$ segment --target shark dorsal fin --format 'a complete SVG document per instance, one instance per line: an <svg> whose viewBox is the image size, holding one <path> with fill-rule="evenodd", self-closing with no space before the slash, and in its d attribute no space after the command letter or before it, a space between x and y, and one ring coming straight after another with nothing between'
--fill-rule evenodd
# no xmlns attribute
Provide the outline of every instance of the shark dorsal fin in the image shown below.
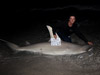
<svg viewBox="0 0 100 75"><path fill-rule="evenodd" d="M50 38L54 38L53 33L52 27L48 25L46 26L49 32L50 36ZM57 33L56 32L57 38L60 38Z"/></svg>

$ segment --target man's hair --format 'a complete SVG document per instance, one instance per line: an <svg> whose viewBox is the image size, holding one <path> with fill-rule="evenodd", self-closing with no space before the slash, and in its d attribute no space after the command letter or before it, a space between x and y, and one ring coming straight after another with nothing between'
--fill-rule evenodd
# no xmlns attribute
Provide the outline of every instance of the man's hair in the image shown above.
<svg viewBox="0 0 100 75"><path fill-rule="evenodd" d="M75 16L76 19L76 15L68 15L66 18L67 22L71 16Z"/></svg>
<svg viewBox="0 0 100 75"><path fill-rule="evenodd" d="M70 15L69 18L72 16L74 16L76 19L76 15Z"/></svg>

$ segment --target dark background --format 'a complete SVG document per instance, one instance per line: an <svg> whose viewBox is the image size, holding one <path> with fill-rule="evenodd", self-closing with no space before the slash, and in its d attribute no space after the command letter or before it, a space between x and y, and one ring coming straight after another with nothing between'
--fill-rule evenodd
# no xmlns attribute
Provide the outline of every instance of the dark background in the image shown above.
<svg viewBox="0 0 100 75"><path fill-rule="evenodd" d="M95 23L95 28L93 29L97 30L99 29L100 11L100 7L99 2L95 1L89 1L91 0L85 1L79 1L67 0L67 2L59 1L53 1L47 0L49 1L34 1L29 3L27 2L21 2L7 3L7 4L3 10L1 15L4 17L1 17L2 21L1 19L0 36L1 38L8 37L13 36L17 34L21 34L30 30L36 30L35 26L36 27L41 28L41 27L43 28L48 24L54 23L59 20L63 22L64 21L69 18L68 17L68 16L73 15L75 15L77 19L78 22L80 23L84 21L87 21L88 23L93 22ZM38 32L38 29L37 30Z"/></svg>

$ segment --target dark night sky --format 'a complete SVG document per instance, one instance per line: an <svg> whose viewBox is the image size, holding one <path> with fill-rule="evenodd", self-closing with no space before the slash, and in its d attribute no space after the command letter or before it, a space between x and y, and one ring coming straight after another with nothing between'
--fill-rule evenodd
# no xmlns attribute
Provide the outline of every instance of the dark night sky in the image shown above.
<svg viewBox="0 0 100 75"><path fill-rule="evenodd" d="M17 3L12 5L8 4L3 10L4 10L3 13L3 24L1 25L0 32L1 36L4 32L4 34L8 32L10 33L12 32L14 33L19 30L19 32L24 30L29 29L35 26L35 24L41 24L50 22L52 20L64 20L68 17L67 16L71 15L75 15L77 16L79 21L87 19L94 20L99 19L98 17L100 13L100 7L99 3L95 0L95 1L88 0L88 1L81 0L77 2L76 0L67 0L67 2L59 1L53 1L49 0L44 2L42 1L34 1L30 4L22 2L14 2Z"/></svg>

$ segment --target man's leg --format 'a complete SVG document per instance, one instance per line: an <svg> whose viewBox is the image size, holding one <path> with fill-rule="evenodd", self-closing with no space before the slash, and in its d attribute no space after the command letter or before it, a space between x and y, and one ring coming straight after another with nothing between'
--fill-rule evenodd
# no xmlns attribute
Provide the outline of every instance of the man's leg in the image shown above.
<svg viewBox="0 0 100 75"><path fill-rule="evenodd" d="M66 35L63 35L63 34L59 32L57 33L58 35L61 39L62 40L66 42L72 42L71 37Z"/></svg>

